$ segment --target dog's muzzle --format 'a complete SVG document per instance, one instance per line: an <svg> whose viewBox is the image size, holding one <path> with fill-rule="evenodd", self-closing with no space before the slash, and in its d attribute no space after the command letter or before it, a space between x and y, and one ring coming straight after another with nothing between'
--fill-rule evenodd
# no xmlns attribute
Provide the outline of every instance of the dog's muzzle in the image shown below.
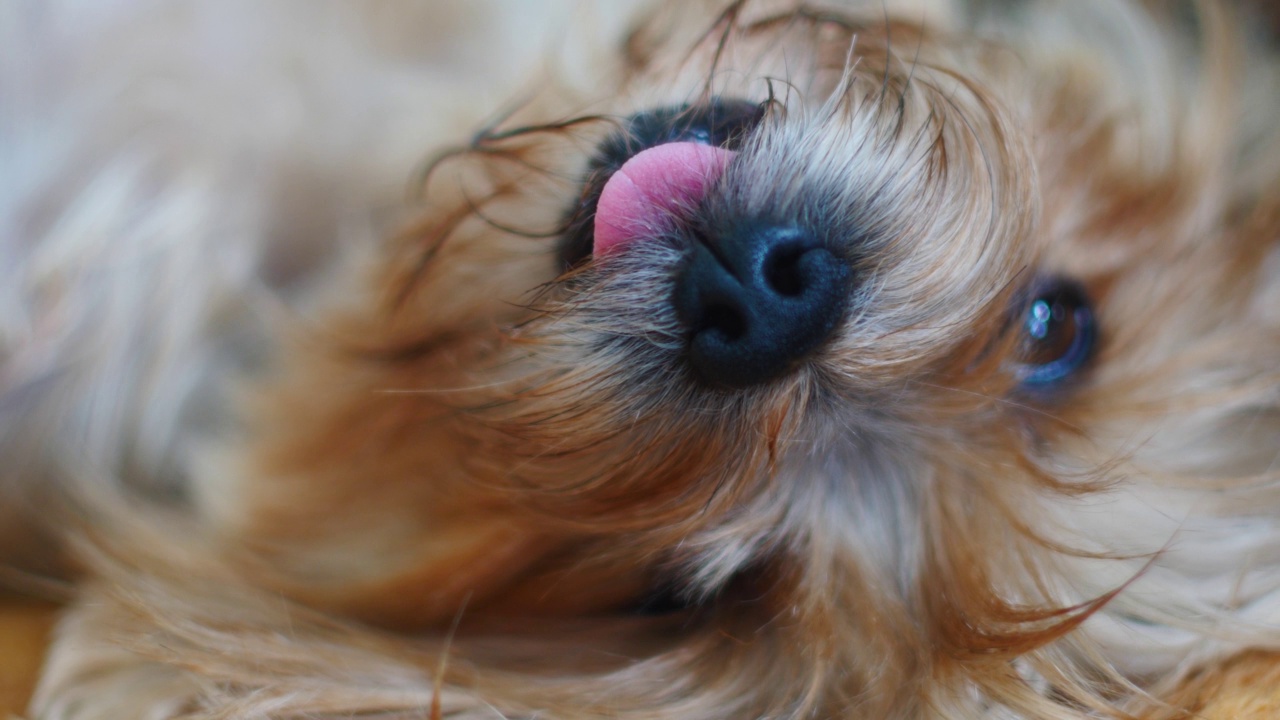
<svg viewBox="0 0 1280 720"><path fill-rule="evenodd" d="M844 315L852 272L847 261L828 248L816 234L794 223L754 218L747 208L711 223L697 221L706 197L720 184L733 181L730 166L750 133L760 125L764 109L746 101L719 99L708 104L641 113L629 119L624 130L602 144L561 252L564 263L571 267L591 258L604 259L662 235L680 237L688 252L677 272L671 302L686 334L686 359L693 374L708 385L736 389L759 385L784 376L830 338Z"/></svg>

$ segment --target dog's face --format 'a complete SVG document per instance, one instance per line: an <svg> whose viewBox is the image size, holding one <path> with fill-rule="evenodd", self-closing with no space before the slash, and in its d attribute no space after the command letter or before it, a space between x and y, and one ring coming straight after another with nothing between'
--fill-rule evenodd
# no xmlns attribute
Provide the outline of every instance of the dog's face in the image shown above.
<svg viewBox="0 0 1280 720"><path fill-rule="evenodd" d="M874 8L833 11L745 3L720 12L671 9L632 35L609 81L622 89L589 106L552 90L434 165L424 181L424 219L390 245L317 342L309 336L251 405L258 439L236 504L236 530L274 563L275 584L309 601L394 627L444 625L464 605L479 634L514 624L538 652L537 668L564 681L509 691L522 702L669 712L684 718L863 711L869 717L971 711L990 701L1031 712L1047 694L1084 703L1112 661L1133 672L1167 669L1180 631L1259 601L1271 587L1230 581L1276 530L1262 511L1276 434L1274 363L1277 335L1267 257L1276 234L1275 203L1236 175L1238 146L1218 88L1182 81L1150 19L1083 53L1071 38L997 44L975 16L919 25ZM471 659L525 669L519 654L478 644ZM599 650L597 660L556 660L557 641ZM1206 550L1180 550L1178 532L1189 529ZM1097 5L1103 19L1134 21L1132 13ZM1131 57L1139 39L1158 57Z"/></svg>

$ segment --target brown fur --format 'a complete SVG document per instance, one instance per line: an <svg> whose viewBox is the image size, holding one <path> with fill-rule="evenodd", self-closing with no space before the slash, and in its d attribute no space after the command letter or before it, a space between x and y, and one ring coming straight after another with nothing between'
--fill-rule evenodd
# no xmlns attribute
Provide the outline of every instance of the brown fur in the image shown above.
<svg viewBox="0 0 1280 720"><path fill-rule="evenodd" d="M1201 668L1188 679L1167 702L1178 710L1161 714L1168 717L1205 718L1209 720L1239 718L1255 718L1276 717L1280 712L1280 664L1272 653L1250 652L1239 656L1224 664L1210 668Z"/></svg>
<svg viewBox="0 0 1280 720"><path fill-rule="evenodd" d="M432 167L423 181L419 217L339 286L319 323L287 332L270 370L241 387L243 438L213 451L191 491L197 520L144 520L104 498L86 554L97 575L62 629L34 713L41 718L99 717L85 707L127 707L139 717L407 717L506 718L989 717L1068 718L1167 714L1153 688L1183 711L1227 712L1215 696L1274 673L1274 664L1239 652L1280 647L1279 614L1263 612L1278 561L1270 541L1234 554L1202 539L1280 527L1274 463L1277 433L1279 154L1273 116L1254 129L1240 110L1257 99L1252 72L1273 62L1243 46L1225 6L1202 5L1189 34L1174 16L1104 1L1061 11L1107 27L1022 23L957 5L942 13L889 12L878 3L809 6L766 2L666 6L632 34L602 86L622 89L602 101L551 88ZM700 212L809 207L869 232L858 254L859 306L831 341L787 378L740 393L703 388L680 369L675 323L665 303L679 250L654 242L616 260L561 273L553 254L591 149L631 112L715 95L769 102L765 122ZM1085 375L1049 394L1027 394L1011 370L1021 349L1007 314L1031 278L1048 272L1080 280L1097 305L1103 341ZM654 618L635 613L638 603L673 581L690 608ZM1151 628L1189 634L1183 662L1169 661L1162 641L1123 643ZM1275 699L1239 700L1237 717L1267 717Z"/></svg>

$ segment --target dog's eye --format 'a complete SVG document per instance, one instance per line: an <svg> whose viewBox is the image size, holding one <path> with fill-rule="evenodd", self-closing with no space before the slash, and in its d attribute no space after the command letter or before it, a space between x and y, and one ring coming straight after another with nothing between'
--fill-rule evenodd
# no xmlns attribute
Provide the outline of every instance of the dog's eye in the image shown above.
<svg viewBox="0 0 1280 720"><path fill-rule="evenodd" d="M1021 381L1024 387L1041 388L1063 382L1086 364L1093 354L1097 333L1094 314L1086 294L1079 284L1066 279L1054 278L1040 283L1026 306L1021 328L1024 337L1021 364Z"/></svg>

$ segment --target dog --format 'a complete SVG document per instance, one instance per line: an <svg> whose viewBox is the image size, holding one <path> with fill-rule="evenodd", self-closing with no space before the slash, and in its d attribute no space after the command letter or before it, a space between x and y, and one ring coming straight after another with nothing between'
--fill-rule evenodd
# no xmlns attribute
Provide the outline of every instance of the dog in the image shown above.
<svg viewBox="0 0 1280 720"><path fill-rule="evenodd" d="M59 313L94 319L82 288L100 278L69 251L17 265L52 330L31 333L6 356L4 457L12 459L9 485L66 537L77 583L30 711L33 718L919 718L1274 717L1280 700L1280 494L1275 467L1279 421L1280 66L1246 6L1086 0L1074 3L698 1L650 7L607 57L589 56L557 83L544 82L423 166L403 207L378 206L380 241L340 243L324 232L346 218L323 204L290 205L287 193L245 199L233 182L178 218L194 235L174 238L164 223L84 223L64 208L52 236L73 249L94 231L101 262L129 252L146 269L147 291L99 290L113 322L58 325ZM181 206L185 184L148 185L145 175L102 183L97 207ZM283 239L253 212L219 218L266 205L330 242ZM210 158L253 164L255 148L203 136ZM362 186L371 165L328 170ZM75 358L58 349L82 340L101 350ZM324 68L345 73L363 51L355 49ZM289 143L289 122L270 141Z"/></svg>

